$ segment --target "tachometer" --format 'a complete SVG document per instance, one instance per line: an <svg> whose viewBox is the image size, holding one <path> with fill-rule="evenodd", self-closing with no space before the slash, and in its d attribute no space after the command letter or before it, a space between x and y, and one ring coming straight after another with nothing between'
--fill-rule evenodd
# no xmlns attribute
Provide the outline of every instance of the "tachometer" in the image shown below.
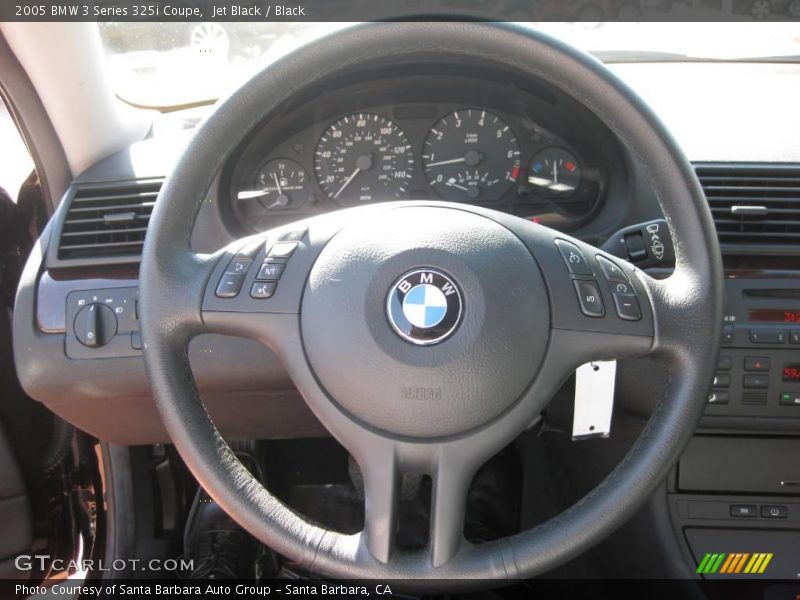
<svg viewBox="0 0 800 600"><path fill-rule="evenodd" d="M378 115L364 113L346 116L330 126L321 137L315 152L315 171L319 185L331 200L343 205L355 205L383 200L402 198L406 196L413 169L413 151L404 132L392 122Z"/></svg>
<svg viewBox="0 0 800 600"><path fill-rule="evenodd" d="M443 118L432 127L425 139L422 158L423 167L429 183L443 198L456 201L479 200L496 200L503 196L518 179L520 172L520 148L514 133L501 118L484 110L474 108L457 111Z"/></svg>

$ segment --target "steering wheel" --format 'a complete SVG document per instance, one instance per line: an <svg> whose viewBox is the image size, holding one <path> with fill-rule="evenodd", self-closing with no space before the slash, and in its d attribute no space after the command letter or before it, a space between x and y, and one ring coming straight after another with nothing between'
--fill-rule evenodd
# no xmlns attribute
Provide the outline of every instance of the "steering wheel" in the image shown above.
<svg viewBox="0 0 800 600"><path fill-rule="evenodd" d="M341 32L314 43L271 65L224 101L200 129L162 189L153 212L142 258L140 287L144 357L156 402L170 436L189 469L216 502L257 539L315 573L338 577L432 580L529 578L582 553L624 522L665 476L694 431L702 411L719 348L722 295L721 261L711 216L693 170L665 128L636 95L594 59L541 34L505 25L430 22L372 24ZM669 277L660 281L586 243L529 221L486 209L446 202L393 202L337 211L238 241L212 255L197 255L189 245L195 218L215 175L252 128L313 85L357 67L436 61L460 65L464 60L505 66L559 88L595 113L642 162L661 203L675 243L676 268ZM465 541L463 529L467 489L477 469L530 425L574 369L587 361L650 355L667 367L669 384L641 436L613 472L580 502L547 522L508 538L478 544ZM186 356L191 337L208 332L245 336L267 344L281 360L311 410L357 462L364 478L365 525L359 534L346 535L312 524L276 499L240 463L216 429L201 403ZM401 474L428 474L433 484L429 541L423 550L400 549L396 541ZM280 265L280 280L267 286L256 279L262 264Z"/></svg>

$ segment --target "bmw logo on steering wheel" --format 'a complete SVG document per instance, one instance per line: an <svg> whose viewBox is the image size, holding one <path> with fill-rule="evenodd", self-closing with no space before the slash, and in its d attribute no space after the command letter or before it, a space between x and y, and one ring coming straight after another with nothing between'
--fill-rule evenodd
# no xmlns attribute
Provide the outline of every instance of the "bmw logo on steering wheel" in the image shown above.
<svg viewBox="0 0 800 600"><path fill-rule="evenodd" d="M387 299L387 315L394 330L405 340L418 345L432 345L443 341L454 332L460 321L463 311L461 293L455 282L443 272L428 268L412 270L403 276L392 286Z"/></svg>

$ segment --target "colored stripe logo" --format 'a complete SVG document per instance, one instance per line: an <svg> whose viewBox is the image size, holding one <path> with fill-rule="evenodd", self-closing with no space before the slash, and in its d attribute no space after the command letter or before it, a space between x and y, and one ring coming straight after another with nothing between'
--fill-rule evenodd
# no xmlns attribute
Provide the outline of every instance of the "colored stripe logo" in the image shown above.
<svg viewBox="0 0 800 600"><path fill-rule="evenodd" d="M707 553L702 560L695 573L702 574L763 574L773 557L773 553Z"/></svg>

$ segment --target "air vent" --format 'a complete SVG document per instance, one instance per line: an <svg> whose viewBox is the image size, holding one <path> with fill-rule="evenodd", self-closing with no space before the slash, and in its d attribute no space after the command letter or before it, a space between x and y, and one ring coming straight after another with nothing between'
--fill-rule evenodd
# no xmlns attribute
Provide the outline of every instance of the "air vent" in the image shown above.
<svg viewBox="0 0 800 600"><path fill-rule="evenodd" d="M77 188L71 202L61 230L57 258L64 260L110 258L130 258L134 260L141 255L148 223L157 196L162 183L159 179L118 184L84 185Z"/></svg>
<svg viewBox="0 0 800 600"><path fill-rule="evenodd" d="M800 165L750 164L696 164L695 169L712 212L722 248L730 252L783 252L790 251L797 252L800 247Z"/></svg>

